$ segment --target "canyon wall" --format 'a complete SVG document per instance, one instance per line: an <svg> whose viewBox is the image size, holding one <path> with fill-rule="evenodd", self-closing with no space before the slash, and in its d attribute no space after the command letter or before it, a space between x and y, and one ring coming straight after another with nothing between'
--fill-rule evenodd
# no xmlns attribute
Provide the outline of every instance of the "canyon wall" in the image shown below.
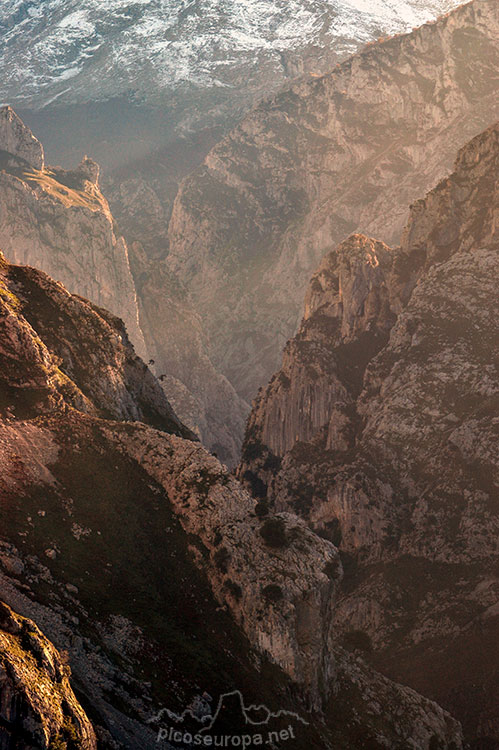
<svg viewBox="0 0 499 750"><path fill-rule="evenodd" d="M361 235L354 235L326 256L312 280L306 297L305 316L296 337L286 345L282 367L256 400L247 430L239 476L261 502L274 509L298 512L317 531L337 544L347 571L335 622L346 638L356 637L372 653L371 660L393 678L400 679L438 701L462 719L470 740L495 744L498 740L496 648L491 647L498 635L498 505L499 491L497 431L499 330L496 316L498 275L498 191L499 127L495 124L460 150L453 174L413 205L400 247L394 249Z"/></svg>
<svg viewBox="0 0 499 750"><path fill-rule="evenodd" d="M499 117L497 90L499 10L496 0L475 0L410 33L373 44L337 66L329 75L299 81L260 104L220 143L210 151L203 164L183 181L175 201L169 228L169 267L185 282L196 310L201 314L208 334L210 358L248 402L277 367L278 352L297 327L306 283L322 257L349 233L361 231L389 243L397 242L406 219L408 205L427 190L450 169L457 149Z"/></svg>
<svg viewBox="0 0 499 750"><path fill-rule="evenodd" d="M403 745L431 750L436 742L448 750L463 747L459 723L433 702L375 672L354 655L334 646L335 602L343 571L336 548L291 512L265 513L219 461L208 453L175 418L159 384L123 336L123 325L110 314L75 296L38 270L8 263L2 257L0 277L0 599L25 618L29 618L67 658L79 696L89 712L101 748L154 748L164 709L180 713L197 697L241 690L249 702L291 712L297 722L296 746L317 748L355 747L360 738L374 749ZM0 682L0 705L12 695L12 685ZM306 724L295 717L306 715Z"/></svg>
<svg viewBox="0 0 499 750"><path fill-rule="evenodd" d="M237 462L248 406L236 393L225 377L216 370L208 357L205 336L199 315L187 299L182 284L166 267L161 258L148 259L140 243L134 240L130 250L118 228L99 186L99 166L86 156L75 170L66 170L46 165L42 146L9 106L0 111L0 247L11 261L41 268L72 291L119 316L125 323L126 333L138 354L150 360L176 410L210 449L232 466Z"/></svg>

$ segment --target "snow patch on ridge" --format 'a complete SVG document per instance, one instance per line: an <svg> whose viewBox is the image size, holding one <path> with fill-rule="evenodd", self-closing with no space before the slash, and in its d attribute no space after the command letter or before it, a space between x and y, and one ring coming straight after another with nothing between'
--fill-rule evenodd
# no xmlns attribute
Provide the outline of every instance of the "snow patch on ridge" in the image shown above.
<svg viewBox="0 0 499 750"><path fill-rule="evenodd" d="M460 0L175 0L3 0L0 10L0 99L30 103L47 104L47 96L79 101L115 96L132 91L143 97L158 89L166 89L189 83L199 86L231 85L231 79L257 66L260 58L277 59L286 51L298 52L309 47L337 49L339 54L346 54L358 45L380 35L404 31L458 5ZM71 94L61 91L63 83L72 78Z"/></svg>

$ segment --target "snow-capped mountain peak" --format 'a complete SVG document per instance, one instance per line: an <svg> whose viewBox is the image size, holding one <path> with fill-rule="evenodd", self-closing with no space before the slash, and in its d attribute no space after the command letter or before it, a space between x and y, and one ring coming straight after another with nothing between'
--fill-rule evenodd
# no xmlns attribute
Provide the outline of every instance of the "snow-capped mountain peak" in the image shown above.
<svg viewBox="0 0 499 750"><path fill-rule="evenodd" d="M187 83L200 87L239 87L241 82L254 76L262 63L282 64L282 55L294 55L298 61L302 50L317 50L312 64L321 73L332 60L351 51L360 44L383 34L404 31L458 5L456 0L3 0L0 10L0 98L4 101L43 106L54 101L68 102L104 99L132 92L142 98L154 98L160 93Z"/></svg>

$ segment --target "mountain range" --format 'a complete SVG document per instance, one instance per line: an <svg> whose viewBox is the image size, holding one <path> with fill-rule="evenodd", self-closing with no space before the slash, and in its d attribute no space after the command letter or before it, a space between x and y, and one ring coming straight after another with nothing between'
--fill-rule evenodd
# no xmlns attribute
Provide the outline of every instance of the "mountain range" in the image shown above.
<svg viewBox="0 0 499 750"><path fill-rule="evenodd" d="M226 88L236 98L262 89L262 77L275 76L274 86L285 78L304 72L324 72L331 62L377 36L403 31L455 6L455 0L378 0L368 5L360 0L292 0L273 2L266 0L222 0L183 0L173 3L163 0L109 0L105 2L65 0L7 0L2 5L0 55L0 68L3 72L0 96L5 102L39 107L104 100L123 96L163 103L180 88L190 85L198 89L220 89L222 99Z"/></svg>
<svg viewBox="0 0 499 750"><path fill-rule="evenodd" d="M250 705L267 705L275 712L307 713L307 722L296 725L297 743L319 749L352 746L360 735L376 749L419 738L427 749L437 740L447 749L463 747L460 724L432 701L382 676L340 647L332 649L334 600L343 569L335 546L313 533L294 513L260 515L251 496L175 417L160 385L127 341L122 322L32 267L10 264L0 255L0 696L0 743L24 749L157 748L164 707L179 715L195 696L239 691ZM217 720L237 734L242 729L223 713Z"/></svg>
<svg viewBox="0 0 499 750"><path fill-rule="evenodd" d="M397 242L407 216L407 206L450 170L456 149L499 117L496 92L499 63L497 50L498 8L496 0L473 0L432 24L366 47L320 78L305 77L262 102L216 145L209 147L217 132L198 134L195 141L168 143L152 156L133 159L108 127L101 129L110 141L108 151L126 152L131 167L100 177L118 230L126 239L129 263L135 286L141 331L154 371L170 383L169 396L182 417L225 462L236 464L250 402L278 365L278 352L299 323L301 302L309 277L320 258L350 231L372 232L388 243ZM88 127L88 115L79 126L78 110L53 109L39 114L53 138ZM143 119L135 121L136 105L128 104L120 119L141 131ZM86 273L82 279L60 277L72 290L86 295ZM32 262L54 274L38 252Z"/></svg>
<svg viewBox="0 0 499 750"><path fill-rule="evenodd" d="M268 742L298 750L494 750L499 747L498 320L499 5L496 0L473 0L404 34L406 26L448 9L449 3L380 1L202 2L9 2L2 5L0 55L4 93L25 107L0 106L0 748L7 750L111 750L162 747L187 750L192 742L171 736L178 727L230 735L276 729L287 734ZM358 45L389 30L396 35Z"/></svg>

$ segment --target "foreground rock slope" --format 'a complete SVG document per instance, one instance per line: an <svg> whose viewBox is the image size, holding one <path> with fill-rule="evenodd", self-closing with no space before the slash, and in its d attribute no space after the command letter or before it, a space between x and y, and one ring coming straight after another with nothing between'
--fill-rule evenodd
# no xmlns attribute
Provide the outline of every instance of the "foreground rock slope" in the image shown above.
<svg viewBox="0 0 499 750"><path fill-rule="evenodd" d="M299 722L296 747L433 748L436 741L449 750L463 746L459 724L436 704L376 673L356 657L334 648L335 595L343 572L335 546L313 533L294 513L261 514L254 500L213 456L209 455L177 420L153 376L134 355L120 323L109 314L72 295L41 272L2 261L0 272L0 395L0 600L36 624L60 651L67 651L74 686L103 748L155 748L163 708L180 713L197 697L240 690L249 702L306 715L308 723ZM73 712L88 730L87 744L93 737L76 705ZM0 684L1 697L8 699L9 683ZM20 692L30 690L26 673Z"/></svg>
<svg viewBox="0 0 499 750"><path fill-rule="evenodd" d="M38 748L46 750L57 747L77 747L83 750L97 750L96 738L91 724L75 697L69 682L70 669L62 660L60 655L43 635L34 623L17 615L0 601L0 743L3 748L20 747Z"/></svg>
<svg viewBox="0 0 499 750"><path fill-rule="evenodd" d="M363 235L354 235L325 257L308 288L303 322L296 337L286 344L282 367L256 400L248 427L239 476L253 493L275 509L297 511L311 527L337 544L347 571L335 613L338 634L370 652L371 663L438 701L462 720L474 747L495 747L499 741L497 655L499 583L498 576L498 401L499 397L497 295L499 279L498 194L499 126L495 124L459 151L454 173L413 205L400 248L392 249Z"/></svg>

